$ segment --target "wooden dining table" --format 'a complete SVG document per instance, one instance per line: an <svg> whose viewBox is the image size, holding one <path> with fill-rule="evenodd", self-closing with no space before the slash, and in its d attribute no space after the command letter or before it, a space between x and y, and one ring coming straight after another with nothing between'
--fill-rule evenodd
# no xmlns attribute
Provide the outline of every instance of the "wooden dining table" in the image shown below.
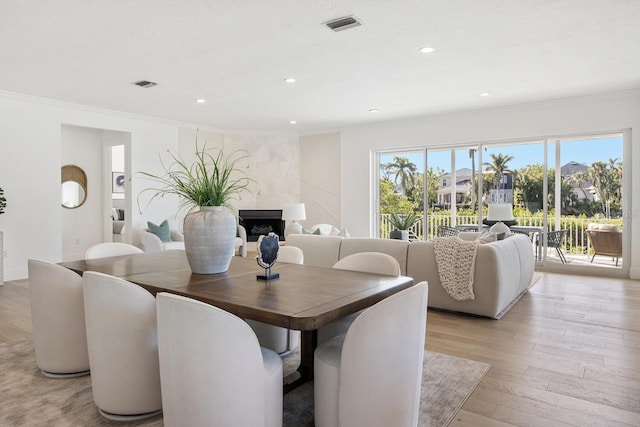
<svg viewBox="0 0 640 427"><path fill-rule="evenodd" d="M284 378L284 393L302 384L313 379L313 368L314 352L317 345L317 329L335 320L368 307L389 296L413 285L413 279L405 276L390 276L294 264L276 263L272 268L272 273L279 273L279 278L267 281L256 278L265 273L254 258L233 257L228 272L208 275L192 274L183 250L169 250L160 252L129 255L96 259L65 262L59 264L82 275L86 271L95 271L116 276L141 286L154 295L159 292L168 292L192 298L213 305L245 319L250 319L285 328L301 331L301 349L300 364L296 372Z"/></svg>

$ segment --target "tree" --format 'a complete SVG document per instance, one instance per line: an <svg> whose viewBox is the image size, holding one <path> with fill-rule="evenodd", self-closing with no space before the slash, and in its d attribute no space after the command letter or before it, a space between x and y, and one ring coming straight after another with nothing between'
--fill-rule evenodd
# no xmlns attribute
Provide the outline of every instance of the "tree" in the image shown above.
<svg viewBox="0 0 640 427"><path fill-rule="evenodd" d="M589 168L587 173L600 200L602 211L608 219L611 214L611 203L619 205L621 198L621 191L622 165L619 159L609 159L609 162L594 162Z"/></svg>
<svg viewBox="0 0 640 427"><path fill-rule="evenodd" d="M516 176L514 192L514 197L525 206L529 207L531 203L537 205L538 210L540 208L543 197L543 191L544 187L543 183L544 169L542 164L534 164L525 166L517 171Z"/></svg>
<svg viewBox="0 0 640 427"><path fill-rule="evenodd" d="M408 200L406 196L394 194L394 183L389 179L384 178L380 180L380 214L399 213L409 213L414 212L414 205Z"/></svg>
<svg viewBox="0 0 640 427"><path fill-rule="evenodd" d="M382 166L383 169L391 173L394 177L394 182L400 187L401 195L405 196L407 188L413 187L415 181L415 175L417 171L417 166L406 157L402 156L395 156L393 161Z"/></svg>
<svg viewBox="0 0 640 427"><path fill-rule="evenodd" d="M492 160L491 162L485 162L484 165L488 171L494 171L492 182L495 188L499 188L503 176L505 172L509 171L508 163L515 158L509 155L505 155L501 153L495 154L491 153L490 156Z"/></svg>

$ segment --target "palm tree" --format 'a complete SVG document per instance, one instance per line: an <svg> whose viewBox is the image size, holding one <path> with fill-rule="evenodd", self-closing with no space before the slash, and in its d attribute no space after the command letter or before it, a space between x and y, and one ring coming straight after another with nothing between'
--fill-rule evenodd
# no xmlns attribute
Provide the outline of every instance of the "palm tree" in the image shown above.
<svg viewBox="0 0 640 427"><path fill-rule="evenodd" d="M601 162L594 162L587 171L589 177L592 181L595 190L600 200L601 205L606 217L610 217L610 206L612 202L618 202L620 197L622 170L622 163L617 159L609 159L609 163Z"/></svg>
<svg viewBox="0 0 640 427"><path fill-rule="evenodd" d="M412 187L415 182L415 175L417 171L417 166L406 157L402 156L395 156L392 162L383 165L383 169L389 171L394 177L394 181L400 188L402 196L406 195L406 189Z"/></svg>
<svg viewBox="0 0 640 427"><path fill-rule="evenodd" d="M513 156L501 154L494 154L490 154L492 162L488 163L484 163L487 171L493 171L493 176L490 182L495 190L495 196L497 196L497 200L493 200L494 193L490 190L489 192L492 202L507 202L507 192L504 187L503 182L503 178L506 172L514 173L508 169L508 162L514 158Z"/></svg>
<svg viewBox="0 0 640 427"><path fill-rule="evenodd" d="M500 154L493 154L493 152L490 156L493 161L489 163L485 162L484 165L488 171L494 171L493 179L493 183L496 187L502 182L502 178L505 172L510 171L508 168L508 163L515 158L509 155Z"/></svg>

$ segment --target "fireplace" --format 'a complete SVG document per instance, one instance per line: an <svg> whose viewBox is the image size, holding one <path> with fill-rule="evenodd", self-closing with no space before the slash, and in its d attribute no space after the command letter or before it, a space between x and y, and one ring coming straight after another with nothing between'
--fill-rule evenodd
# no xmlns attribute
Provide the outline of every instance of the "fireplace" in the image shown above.
<svg viewBox="0 0 640 427"><path fill-rule="evenodd" d="M280 241L284 241L284 236L285 222L282 218L282 210L239 210L239 223L246 229L247 235L247 240L250 242L257 242L260 235L267 235L270 231L278 235Z"/></svg>

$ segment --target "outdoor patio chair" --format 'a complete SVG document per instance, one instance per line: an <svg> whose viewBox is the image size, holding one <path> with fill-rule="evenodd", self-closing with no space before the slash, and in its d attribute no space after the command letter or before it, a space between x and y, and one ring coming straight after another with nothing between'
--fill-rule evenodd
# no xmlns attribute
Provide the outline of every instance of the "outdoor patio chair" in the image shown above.
<svg viewBox="0 0 640 427"><path fill-rule="evenodd" d="M615 259L616 267L618 266L619 258L622 254L622 233L616 229L612 230L589 229L586 230L587 236L594 251L591 261L592 264L596 255L610 256Z"/></svg>
<svg viewBox="0 0 640 427"><path fill-rule="evenodd" d="M457 230L453 227L439 225L437 229L437 237L453 237L457 235L458 234Z"/></svg>
<svg viewBox="0 0 640 427"><path fill-rule="evenodd" d="M547 233L547 248L555 248L556 251L562 263L566 265L567 261L566 258L561 248L565 242L567 231L566 229L562 229L564 230L551 231Z"/></svg>

